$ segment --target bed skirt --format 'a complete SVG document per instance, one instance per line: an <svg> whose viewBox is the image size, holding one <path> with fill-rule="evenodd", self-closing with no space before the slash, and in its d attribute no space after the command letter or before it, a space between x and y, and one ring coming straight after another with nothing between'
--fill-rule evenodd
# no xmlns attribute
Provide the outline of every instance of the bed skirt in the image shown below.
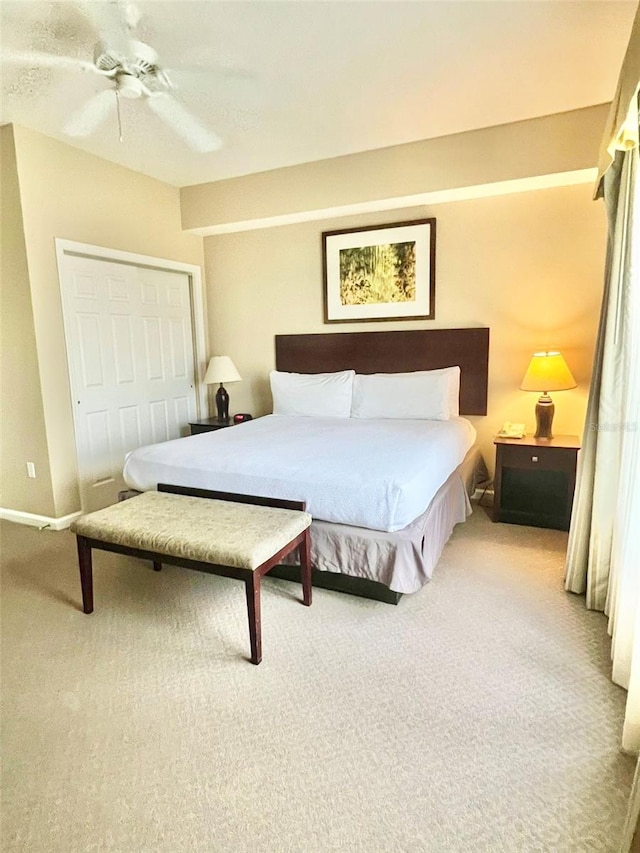
<svg viewBox="0 0 640 853"><path fill-rule="evenodd" d="M455 525L464 521L471 513L470 497L478 485L487 481L487 470L479 448L475 445L468 452L464 460L439 489L425 512L400 531L388 532L316 520L311 524L311 557L314 585L389 603L397 604L403 594L416 592L429 580ZM274 567L268 574L288 580L301 580L295 554L290 556L283 565ZM120 492L120 500L140 494L134 490Z"/></svg>
<svg viewBox="0 0 640 853"><path fill-rule="evenodd" d="M426 511L405 528L396 532L386 532L314 520L311 526L311 557L316 585L373 598L396 604L401 594L415 592L428 582L455 525L466 520L471 511L470 498L479 482L486 480L486 468L478 447L473 446L461 464L440 488ZM294 554L290 566L277 567L270 574L292 580L296 579ZM357 580L368 583L349 583Z"/></svg>

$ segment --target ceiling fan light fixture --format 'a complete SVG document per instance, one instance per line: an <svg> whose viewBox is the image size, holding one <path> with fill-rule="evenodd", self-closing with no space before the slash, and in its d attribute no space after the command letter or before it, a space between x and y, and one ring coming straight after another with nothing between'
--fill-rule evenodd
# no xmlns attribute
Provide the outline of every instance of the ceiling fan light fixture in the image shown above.
<svg viewBox="0 0 640 853"><path fill-rule="evenodd" d="M116 77L117 94L123 97L131 99L136 99L142 96L144 89L142 82L137 78L132 75L126 73L122 73Z"/></svg>

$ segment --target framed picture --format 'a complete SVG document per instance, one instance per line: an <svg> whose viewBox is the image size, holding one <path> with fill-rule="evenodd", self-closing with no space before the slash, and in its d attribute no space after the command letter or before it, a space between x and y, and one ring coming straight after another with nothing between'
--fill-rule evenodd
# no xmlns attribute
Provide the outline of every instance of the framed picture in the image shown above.
<svg viewBox="0 0 640 853"><path fill-rule="evenodd" d="M430 218L386 225L322 232L325 323L396 320L401 319L435 319L435 244L436 218Z"/></svg>

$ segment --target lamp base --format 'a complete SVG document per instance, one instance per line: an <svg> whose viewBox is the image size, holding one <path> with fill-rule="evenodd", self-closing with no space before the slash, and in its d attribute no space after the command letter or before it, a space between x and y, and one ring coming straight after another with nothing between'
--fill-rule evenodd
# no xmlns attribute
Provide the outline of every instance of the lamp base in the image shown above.
<svg viewBox="0 0 640 853"><path fill-rule="evenodd" d="M555 407L551 398L548 394L543 394L537 402L535 411L536 417L536 430L534 438L545 439L549 440L553 438L552 429L552 424L555 411Z"/></svg>
<svg viewBox="0 0 640 853"><path fill-rule="evenodd" d="M227 421L229 417L229 394L220 382L220 386L216 393L215 399L218 419L222 421Z"/></svg>

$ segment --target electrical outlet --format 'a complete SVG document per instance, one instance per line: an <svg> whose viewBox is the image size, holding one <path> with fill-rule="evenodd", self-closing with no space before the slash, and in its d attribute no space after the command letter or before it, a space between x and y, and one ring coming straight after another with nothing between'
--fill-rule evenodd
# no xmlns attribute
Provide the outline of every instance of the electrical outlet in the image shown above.
<svg viewBox="0 0 640 853"><path fill-rule="evenodd" d="M32 462L27 462L26 464L28 477L31 478L36 478L36 473L35 464Z"/></svg>

